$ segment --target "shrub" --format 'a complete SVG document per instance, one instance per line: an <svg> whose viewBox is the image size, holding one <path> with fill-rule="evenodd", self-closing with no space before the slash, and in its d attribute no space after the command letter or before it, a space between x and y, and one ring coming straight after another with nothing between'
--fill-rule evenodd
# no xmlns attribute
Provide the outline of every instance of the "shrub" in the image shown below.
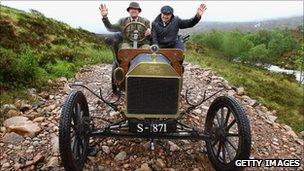
<svg viewBox="0 0 304 171"><path fill-rule="evenodd" d="M259 63L264 64L271 63L273 59L269 56L269 52L268 49L267 49L265 44L261 44L256 46L252 48L251 48L248 54L248 61L251 63L256 64L254 63Z"/></svg>
<svg viewBox="0 0 304 171"><path fill-rule="evenodd" d="M13 80L15 72L15 68L17 61L17 54L10 49L5 49L7 48L0 47L0 81L2 84L3 85L14 82Z"/></svg>
<svg viewBox="0 0 304 171"><path fill-rule="evenodd" d="M72 77L76 69L75 65L66 61L61 60L57 60L55 64L48 64L46 68L51 75L55 77L68 77L68 78Z"/></svg>
<svg viewBox="0 0 304 171"><path fill-rule="evenodd" d="M32 85L33 82L34 84L37 78L37 75L39 68L37 60L33 52L29 47L26 46L22 48L22 51L19 57L18 61L16 65L16 78L18 78L16 81L18 84L26 86L28 85Z"/></svg>

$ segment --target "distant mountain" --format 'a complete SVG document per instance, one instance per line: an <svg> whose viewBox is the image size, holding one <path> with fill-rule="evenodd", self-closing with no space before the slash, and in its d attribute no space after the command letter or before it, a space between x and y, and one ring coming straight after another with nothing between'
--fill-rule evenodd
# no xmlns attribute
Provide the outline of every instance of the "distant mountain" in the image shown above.
<svg viewBox="0 0 304 171"><path fill-rule="evenodd" d="M205 32L213 29L227 31L237 29L244 32L253 32L262 29L284 28L286 27L291 29L295 29L298 26L303 24L303 16L295 16L297 17L292 17L275 19L258 21L248 22L209 22L203 21L198 23L195 27L187 29L180 30L180 33L184 35L189 34L191 34L197 32Z"/></svg>

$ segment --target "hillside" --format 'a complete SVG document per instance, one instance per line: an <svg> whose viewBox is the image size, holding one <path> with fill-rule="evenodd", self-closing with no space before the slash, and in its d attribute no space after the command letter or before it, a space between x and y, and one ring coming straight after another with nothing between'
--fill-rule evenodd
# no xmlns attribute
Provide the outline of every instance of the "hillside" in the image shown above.
<svg viewBox="0 0 304 171"><path fill-rule="evenodd" d="M0 38L0 53L1 61L0 65L1 71L0 84L1 90L8 89L12 86L16 87L25 86L36 86L34 75L23 75L27 73L31 74L33 71L25 72L20 72L22 64L28 63L32 64L32 68L39 70L41 74L51 76L48 78L64 76L71 77L73 73L63 72L57 69L68 67L74 68L75 71L81 66L86 64L99 62L101 61L105 62L111 60L111 55L104 43L102 38L95 36L95 34L82 29L81 28L75 29L64 23L46 17L41 13L35 10L31 10L29 13L4 6L1 6L1 16L0 25L1 29ZM26 76L33 77L32 80L22 80ZM11 78L17 78L12 80Z"/></svg>
<svg viewBox="0 0 304 171"><path fill-rule="evenodd" d="M298 26L303 24L303 16L297 16L295 17L281 18L268 20L264 20L251 22L214 22L202 21L198 23L195 27L187 29L184 29L180 31L183 34L189 34L200 32L207 32L214 29L216 30L229 31L237 29L244 32L254 32L259 30L266 29L283 28L296 29Z"/></svg>
<svg viewBox="0 0 304 171"><path fill-rule="evenodd" d="M87 64L92 64L100 62L108 62L112 60L112 54L108 47L104 43L103 38L99 37L92 33L80 28L75 29L66 24L44 16L43 14L35 10L31 10L30 12L26 12L1 5L0 34L0 80L1 102L8 99L3 99L5 94L23 88L39 87L47 84L47 81L63 76L68 77L72 77L75 72L81 67ZM10 94L5 97L9 98Z"/></svg>

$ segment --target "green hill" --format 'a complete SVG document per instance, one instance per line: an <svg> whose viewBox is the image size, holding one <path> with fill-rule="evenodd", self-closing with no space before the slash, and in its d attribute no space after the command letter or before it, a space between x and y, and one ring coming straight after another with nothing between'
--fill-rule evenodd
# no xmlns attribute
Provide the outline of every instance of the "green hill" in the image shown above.
<svg viewBox="0 0 304 171"><path fill-rule="evenodd" d="M17 89L33 87L38 87L45 84L47 80L62 76L67 77L72 77L77 70L84 65L102 62L110 62L112 59L112 53L105 44L103 38L99 37L92 33L80 28L75 29L66 24L44 16L43 14L35 10L31 10L30 12L26 12L1 5L0 32L0 88L1 94Z"/></svg>

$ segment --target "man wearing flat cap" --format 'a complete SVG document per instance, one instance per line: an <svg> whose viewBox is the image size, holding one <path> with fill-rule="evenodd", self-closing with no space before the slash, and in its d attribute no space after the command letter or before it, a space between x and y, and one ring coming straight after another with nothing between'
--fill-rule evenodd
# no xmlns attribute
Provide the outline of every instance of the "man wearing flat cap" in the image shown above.
<svg viewBox="0 0 304 171"><path fill-rule="evenodd" d="M124 28L128 23L133 22L139 22L144 24L147 28L146 30L143 30L146 40L142 42L140 42L139 47L142 48L149 48L149 37L151 33L150 26L150 21L144 18L145 17L138 16L141 11L139 4L135 2L131 2L128 7L127 10L130 15L129 17L126 17L119 19L118 23L112 25L107 16L108 14L108 9L107 9L105 4L101 4L99 8L102 16L102 20L107 30L111 32L121 32L122 33ZM122 35L123 37L123 43L121 44L121 48L132 48L132 42L129 41L131 40L126 39L126 35ZM126 30L130 32L136 29L133 27L127 27L131 30ZM136 28L139 29L144 29L142 28Z"/></svg>
<svg viewBox="0 0 304 171"><path fill-rule="evenodd" d="M184 50L184 46L182 38L178 35L179 29L183 29L192 27L194 26L200 21L201 17L205 11L207 9L205 4L201 4L197 10L197 11L196 15L192 18L188 19L181 19L177 16L174 15L174 11L172 7L168 6L163 6L160 11L161 12L152 23L152 42L153 44L157 44L160 48L178 48Z"/></svg>

